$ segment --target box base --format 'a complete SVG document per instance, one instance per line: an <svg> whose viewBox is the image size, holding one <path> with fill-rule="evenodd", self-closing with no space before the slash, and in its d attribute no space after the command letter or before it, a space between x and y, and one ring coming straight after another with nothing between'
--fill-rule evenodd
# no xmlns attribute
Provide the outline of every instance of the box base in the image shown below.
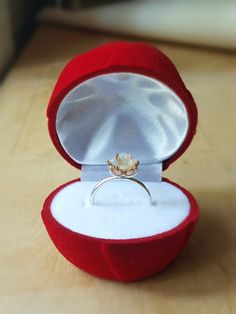
<svg viewBox="0 0 236 314"><path fill-rule="evenodd" d="M64 257L77 267L91 274L101 278L126 282L130 282L143 279L152 276L165 269L180 253L186 245L193 230L199 216L199 208L197 203L193 196L186 190L178 185L166 179L165 180L178 188L185 194L189 201L190 205L190 210L188 216L176 227L168 231L159 234L146 237L131 239L105 239L93 237L74 232L65 227L54 218L51 211L51 203L59 191L68 185L80 180L75 180L67 183L58 188L48 196L44 204L42 212L42 218L46 228L54 244Z"/></svg>

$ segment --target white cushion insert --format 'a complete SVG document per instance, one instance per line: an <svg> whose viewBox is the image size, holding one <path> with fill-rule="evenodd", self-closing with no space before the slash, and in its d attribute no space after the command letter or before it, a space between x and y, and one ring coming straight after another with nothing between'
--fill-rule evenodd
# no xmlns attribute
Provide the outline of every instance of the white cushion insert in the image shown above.
<svg viewBox="0 0 236 314"><path fill-rule="evenodd" d="M182 191L170 183L164 182L143 182L148 188L152 195L154 205L150 205L148 198L144 190L136 184L126 181L108 182L96 192L95 205L91 205L89 201L90 192L97 182L76 182L68 185L58 192L51 204L51 212L55 219L61 224L72 231L85 235L99 238L110 239L126 239L146 237L162 233L172 229L181 224L188 215L190 210L190 204L188 199Z"/></svg>

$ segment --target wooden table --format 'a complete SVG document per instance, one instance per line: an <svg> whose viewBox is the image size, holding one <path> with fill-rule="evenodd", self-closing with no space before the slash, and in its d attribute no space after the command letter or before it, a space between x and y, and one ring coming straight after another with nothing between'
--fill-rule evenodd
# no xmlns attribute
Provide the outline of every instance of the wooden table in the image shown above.
<svg viewBox="0 0 236 314"><path fill-rule="evenodd" d="M141 282L127 284L105 281L98 279L75 268L59 254L49 239L41 220L40 213L44 199L56 186L79 176L79 172L63 160L57 153L48 136L45 109L57 77L66 62L75 55L108 41L121 38L47 26L40 26L0 87L0 120L1 166L0 170L1 184L1 201L0 236L1 245L0 270L0 314L45 313L102 313L140 313L183 314L187 313L228 314L236 313L236 184L235 149L236 129L236 60L234 53L230 53L156 43L175 63L198 105L199 113L198 133L188 151L166 171L165 176L181 184L192 192L199 201L201 209L201 217L192 239L184 252L169 269L155 277Z"/></svg>

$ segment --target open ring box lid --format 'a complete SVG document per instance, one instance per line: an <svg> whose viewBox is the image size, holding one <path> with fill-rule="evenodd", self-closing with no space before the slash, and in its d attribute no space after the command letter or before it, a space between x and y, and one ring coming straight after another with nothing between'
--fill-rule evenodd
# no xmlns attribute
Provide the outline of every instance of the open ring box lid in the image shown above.
<svg viewBox="0 0 236 314"><path fill-rule="evenodd" d="M168 266L182 250L186 244L197 220L199 213L198 205L191 194L179 185L162 178L162 171L183 154L189 145L196 131L197 119L197 110L193 98L185 86L172 62L161 52L155 48L144 43L117 42L104 45L76 57L67 64L59 77L51 97L47 112L49 133L58 152L70 163L81 170L81 179L64 184L49 195L43 206L42 217L47 230L56 247L68 260L81 269L100 277L127 282L142 279L155 274ZM137 178L146 184L152 195L153 205L149 204L144 192L139 186L129 181L111 182L100 189L96 196L96 201L94 205L89 204L89 196L96 183L109 176L106 162L116 154L122 152L131 153L134 158L140 161L140 167Z"/></svg>

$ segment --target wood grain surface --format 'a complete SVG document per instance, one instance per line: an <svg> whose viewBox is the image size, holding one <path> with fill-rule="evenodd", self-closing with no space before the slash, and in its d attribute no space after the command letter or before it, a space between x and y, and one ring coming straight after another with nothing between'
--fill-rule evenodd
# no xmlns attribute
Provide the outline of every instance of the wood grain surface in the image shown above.
<svg viewBox="0 0 236 314"><path fill-rule="evenodd" d="M43 201L50 192L62 183L78 177L79 172L63 160L56 151L49 138L45 113L46 106L58 75L67 61L74 56L105 42L122 38L48 26L39 26L21 55L14 65L0 88L0 141L1 145L0 166L1 193L0 234L0 313L15 314L71 313L90 314L105 313L112 314L124 313L197 314L236 314L236 169L235 165L236 113L236 59L233 53L155 43L173 60L196 101L199 111L198 133L187 152L165 172L165 176L189 189L196 196L201 208L201 217L194 234L184 252L166 271L150 279L130 284L111 282L98 279L75 268L58 253L47 235L40 216Z"/></svg>

